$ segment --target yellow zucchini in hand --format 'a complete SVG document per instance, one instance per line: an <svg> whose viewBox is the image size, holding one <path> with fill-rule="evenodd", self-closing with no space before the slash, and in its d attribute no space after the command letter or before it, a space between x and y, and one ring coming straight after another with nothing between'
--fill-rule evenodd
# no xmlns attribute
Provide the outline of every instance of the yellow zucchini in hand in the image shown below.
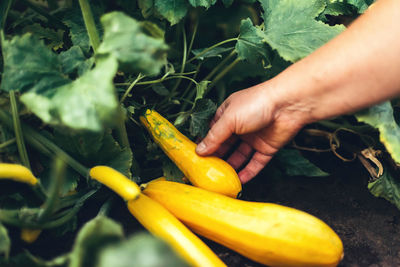
<svg viewBox="0 0 400 267"><path fill-rule="evenodd" d="M271 266L336 266L343 257L343 246L339 237L327 224L310 214L291 208L271 203L249 202L231 198L188 185L166 181L156 181L148 184L142 192L160 203L174 215L195 232L223 245L257 262Z"/></svg>
<svg viewBox="0 0 400 267"><path fill-rule="evenodd" d="M141 194L138 199L127 201L128 208L131 213L147 230L167 243L175 250L175 252L188 262L191 266L208 267L226 266L212 251L209 247L194 234L165 208L157 202L153 200L145 195Z"/></svg>
<svg viewBox="0 0 400 267"><path fill-rule="evenodd" d="M232 197L236 197L242 191L241 183L236 172L228 163L221 159L213 156L205 157L201 157L195 152L196 144L181 133L167 120L154 110L147 110L144 116L140 117L141 122L149 132L155 141L184 174L192 184L198 187Z"/></svg>

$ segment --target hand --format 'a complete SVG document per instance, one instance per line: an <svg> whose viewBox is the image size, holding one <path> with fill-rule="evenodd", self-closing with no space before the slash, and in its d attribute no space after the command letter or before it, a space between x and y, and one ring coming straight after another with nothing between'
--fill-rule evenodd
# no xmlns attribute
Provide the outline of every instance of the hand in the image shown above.
<svg viewBox="0 0 400 267"><path fill-rule="evenodd" d="M295 112L295 110L286 109L286 105L280 105L281 100L275 100L273 93L274 89L270 82L266 82L261 84L235 93L226 99L218 109L211 123L211 128L206 137L197 145L196 152L203 156L214 154L220 157L225 155L236 142L240 142L236 150L228 157L227 161L233 168L238 169L245 163L248 162L246 166L238 173L241 183L245 183L258 174L271 159L273 155L297 133L301 129L304 124L299 112Z"/></svg>

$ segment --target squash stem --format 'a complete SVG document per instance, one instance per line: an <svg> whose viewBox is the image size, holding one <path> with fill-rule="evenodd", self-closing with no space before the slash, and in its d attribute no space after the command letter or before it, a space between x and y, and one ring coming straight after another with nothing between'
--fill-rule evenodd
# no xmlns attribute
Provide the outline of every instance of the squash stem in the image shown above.
<svg viewBox="0 0 400 267"><path fill-rule="evenodd" d="M90 41L91 44L94 52L96 53L97 49L98 48L100 44L100 40L98 32L95 23L94 19L88 0L79 0L79 2L83 17L86 29L88 33Z"/></svg>

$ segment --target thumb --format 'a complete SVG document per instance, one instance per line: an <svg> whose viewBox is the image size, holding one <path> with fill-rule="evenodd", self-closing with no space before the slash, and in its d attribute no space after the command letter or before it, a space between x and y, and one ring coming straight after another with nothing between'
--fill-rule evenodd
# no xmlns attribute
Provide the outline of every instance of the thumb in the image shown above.
<svg viewBox="0 0 400 267"><path fill-rule="evenodd" d="M226 116L222 115L212 126L205 138L197 145L196 149L196 153L202 156L213 154L233 133L233 126L230 120Z"/></svg>

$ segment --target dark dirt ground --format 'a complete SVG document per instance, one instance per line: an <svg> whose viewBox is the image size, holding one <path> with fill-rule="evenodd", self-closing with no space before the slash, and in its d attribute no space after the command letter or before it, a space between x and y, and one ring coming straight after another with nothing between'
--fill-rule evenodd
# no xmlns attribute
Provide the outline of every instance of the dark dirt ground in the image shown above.
<svg viewBox="0 0 400 267"><path fill-rule="evenodd" d="M307 212L320 218L333 228L343 241L345 256L339 266L369 266L373 267L400 266L400 211L393 205L386 200L377 198L370 194L367 188L369 173L358 163L340 163L333 159L327 159L331 166L338 166L334 169L329 170L333 175L326 177L315 178L303 177L287 177L283 179L269 179L268 174L264 171L250 182L244 186L243 199L276 203L296 208ZM255 267L262 266L239 255L217 244L209 242L212 247L229 267Z"/></svg>

